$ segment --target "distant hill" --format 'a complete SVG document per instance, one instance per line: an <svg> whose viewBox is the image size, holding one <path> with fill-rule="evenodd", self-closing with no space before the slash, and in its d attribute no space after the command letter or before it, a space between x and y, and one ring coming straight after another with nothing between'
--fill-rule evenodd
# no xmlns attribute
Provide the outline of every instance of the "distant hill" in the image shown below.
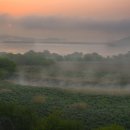
<svg viewBox="0 0 130 130"><path fill-rule="evenodd" d="M26 37L18 36L4 35L0 35L0 42L3 43L54 43L67 42L62 39L50 37L51 38L40 38Z"/></svg>
<svg viewBox="0 0 130 130"><path fill-rule="evenodd" d="M125 48L130 47L130 36L128 37L126 37L122 39L118 40L115 41L109 44L110 47L125 47L123 48L127 47Z"/></svg>
<svg viewBox="0 0 130 130"><path fill-rule="evenodd" d="M3 43L23 43L21 42L26 43L31 43L35 42L35 39L30 37L14 36L8 35L0 35L0 42Z"/></svg>

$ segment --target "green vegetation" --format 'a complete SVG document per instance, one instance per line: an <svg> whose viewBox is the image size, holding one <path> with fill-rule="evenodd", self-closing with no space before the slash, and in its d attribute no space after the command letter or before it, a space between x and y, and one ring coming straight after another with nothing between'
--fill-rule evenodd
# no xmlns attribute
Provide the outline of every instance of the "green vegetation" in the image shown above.
<svg viewBox="0 0 130 130"><path fill-rule="evenodd" d="M68 119L66 120L67 119L62 119L59 114L61 113L56 113L58 112L54 113L51 114L43 120L43 129L48 130L83 130L84 129L82 123L80 123L80 122Z"/></svg>
<svg viewBox="0 0 130 130"><path fill-rule="evenodd" d="M16 68L16 66L14 62L6 58L0 58L0 79L3 79L8 77L12 75L14 72Z"/></svg>
<svg viewBox="0 0 130 130"><path fill-rule="evenodd" d="M48 80L48 82L55 86L59 85L60 83L68 86L72 84L75 85L84 86L88 85L111 86L118 86L122 87L126 86L130 84L130 72L129 68L130 64L130 52L129 52L125 54L109 57L104 57L96 53L82 55L84 54L76 52L75 53L63 56L53 53L48 52L50 51L38 52L30 51L23 54L16 54L6 53L2 54L1 53L2 57L10 59L17 64L18 69L17 70L15 79L21 76L21 72L24 73L24 79L30 80L31 81L35 80L36 81L40 81ZM5 69L4 72L2 68L1 75L6 75Z"/></svg>
<svg viewBox="0 0 130 130"><path fill-rule="evenodd" d="M38 117L34 111L33 111L29 108L12 104L10 105L4 104L0 104L0 130L83 130L83 126L79 122L71 120L62 119L59 114L53 113L51 114L45 118Z"/></svg>
<svg viewBox="0 0 130 130"><path fill-rule="evenodd" d="M130 51L127 54L110 57L103 57L95 53L83 55L82 53L74 53L69 55L63 56L56 54L51 53L48 51L42 52L38 52L30 51L24 54L15 54L5 53L1 55L0 62L0 126L0 130L125 130L130 130L130 95L127 91L130 83L130 72L129 68L130 62ZM89 89L82 89L82 91L76 91L77 88L82 86L83 87L87 86L91 89L96 86L101 88L89 93ZM106 94L104 90L111 87L111 91ZM29 85L23 86L18 84L30 84L36 87L32 87ZM117 86L121 87L119 91L114 90ZM68 87L72 87L76 89L66 89ZM121 92L125 90L125 93ZM15 82L16 84L12 84ZM116 124L118 125L111 125Z"/></svg>
<svg viewBox="0 0 130 130"><path fill-rule="evenodd" d="M3 57L11 59L13 61L18 65L36 65L34 66L40 65L45 66L49 66L54 64L54 60L50 58L48 58L46 52L45 52L44 56L43 54L39 52L38 54L38 52L30 51L24 54L18 54L6 53L2 55Z"/></svg>
<svg viewBox="0 0 130 130"><path fill-rule="evenodd" d="M38 119L37 117L31 109L28 109L22 106L18 106L13 104L12 105L6 104L0 104L0 129L3 130L15 130L13 129L20 130L36 130L37 127L38 129Z"/></svg>
<svg viewBox="0 0 130 130"><path fill-rule="evenodd" d="M125 130L124 127L117 125L110 125L112 126L102 127L94 130Z"/></svg>
<svg viewBox="0 0 130 130"><path fill-rule="evenodd" d="M16 85L6 82L2 81L1 83L0 81L0 100L1 104L3 102L7 104L16 104L17 106L21 106L26 107L30 109L35 112L40 122L42 117L42 121L46 124L41 127L45 126L49 130L53 127L57 128L62 126L68 130L74 129L79 130L80 125L85 127L85 130L90 130L104 126L110 126L110 124L118 124L122 126L128 130L130 129L130 96L128 95L108 95L102 94L102 95L94 93L87 94L79 92L70 91L65 89L42 87L36 87L26 86ZM60 117L54 114L50 115L55 111L61 111ZM78 126L75 126L75 125L77 121L80 122ZM45 125L49 124L53 125L48 127ZM59 118L57 122L57 119L54 118ZM61 130L65 130L63 129L58 129ZM38 97L37 99L36 101L36 97ZM32 115L28 115L26 116L30 116ZM53 122L52 124L49 122ZM63 126L66 125L67 123L67 126Z"/></svg>
<svg viewBox="0 0 130 130"><path fill-rule="evenodd" d="M63 56L55 53L51 53L47 50L46 50L42 52L36 52L32 50L29 51L23 54L19 54L18 52L18 54L8 53L0 53L1 56L3 57L7 57L12 60L16 62L16 63L22 65L20 64L27 65L25 64L34 65L40 65L44 64L44 60L57 61L57 62L60 61L72 61L79 62L77 61L84 62L89 62L87 63L94 62L106 62L113 63L111 62L116 63L125 63L125 64L129 62L130 62L130 51L125 54L114 55L110 57L108 56L109 57L104 57L101 55L97 54L99 53L82 54L84 53L75 52L71 54L65 55ZM31 63L28 62L29 59Z"/></svg>

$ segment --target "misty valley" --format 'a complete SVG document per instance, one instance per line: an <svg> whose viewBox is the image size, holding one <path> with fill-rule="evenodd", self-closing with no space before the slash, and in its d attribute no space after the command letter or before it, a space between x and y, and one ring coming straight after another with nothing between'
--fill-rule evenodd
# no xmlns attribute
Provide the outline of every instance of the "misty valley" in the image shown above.
<svg viewBox="0 0 130 130"><path fill-rule="evenodd" d="M130 96L130 72L129 68L130 64L130 51L125 54L121 54L110 56L103 56L96 53L90 53L84 54L80 52L75 52L71 54L61 55L56 53L52 53L47 50L40 52L36 52L31 50L22 54L20 53L13 54L15 53L0 52L0 130L60 130L130 130Z"/></svg>
<svg viewBox="0 0 130 130"><path fill-rule="evenodd" d="M0 130L130 130L130 0L0 0Z"/></svg>
<svg viewBox="0 0 130 130"><path fill-rule="evenodd" d="M16 70L13 75L7 80L23 85L43 86L54 87L91 87L96 87L117 88L129 88L130 82L129 77L130 79L130 72L129 68L130 64L130 52L129 52L125 54L121 54L113 56L104 57L96 53L85 54L77 52L63 56L55 53L50 53L50 52L46 50L47 51L39 52L29 51L23 54L1 53L1 57L7 58L13 61L16 65Z"/></svg>

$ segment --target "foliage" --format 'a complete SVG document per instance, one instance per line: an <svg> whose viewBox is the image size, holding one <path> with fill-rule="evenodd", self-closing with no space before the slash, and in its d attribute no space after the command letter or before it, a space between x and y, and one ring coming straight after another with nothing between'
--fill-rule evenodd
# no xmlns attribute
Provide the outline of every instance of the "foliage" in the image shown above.
<svg viewBox="0 0 130 130"><path fill-rule="evenodd" d="M75 120L80 120L83 124L84 127L85 125L85 130L90 130L94 128L98 128L104 126L108 126L113 123L118 124L125 127L128 130L130 129L130 96L125 94L119 95L108 95L110 94L105 95L105 93L100 94L98 93L85 93L85 90L83 93L79 92L71 91L73 92L66 90L57 88L39 87L35 87L16 85L6 82L1 81L3 82L0 82L0 102L12 103L16 103L20 105L21 106L28 106L34 110L38 115L39 118L46 117L49 121L47 122L51 122L50 115L53 111L57 110L61 110L63 113L62 112L62 117L58 117L58 119L68 120L68 119L72 121ZM46 97L46 101L43 103L37 103L31 102L33 98L38 95L45 97ZM72 104L76 104L80 102L82 102L88 104L88 105L89 106L84 109L74 109L76 108L70 106L72 106ZM44 120L40 123L43 128ZM4 91L7 90L9 91Z"/></svg>
<svg viewBox="0 0 130 130"><path fill-rule="evenodd" d="M90 53L84 54L79 52L75 52L71 54L68 54L63 56L55 53L51 53L47 50L46 50L42 52L36 52L32 50L29 51L23 54L19 54L5 53L0 53L3 57L7 57L13 59L16 63L21 64L26 64L28 58L31 62L33 58L34 61L33 62L37 64L42 64L43 60L61 61L77 61L94 62L107 62L122 63L126 63L130 62L130 52L126 53L127 54L122 54L116 55L109 57L102 57L104 56L97 54L99 53ZM41 59L41 63L40 61Z"/></svg>
<svg viewBox="0 0 130 130"><path fill-rule="evenodd" d="M63 119L60 117L62 116L58 115L62 113L56 112L51 114L45 119L44 120L44 126L43 124L44 128L44 129L49 130L83 130L83 125L82 124L78 122L73 120Z"/></svg>
<svg viewBox="0 0 130 130"><path fill-rule="evenodd" d="M22 55L23 54L15 54L9 53L4 55L3 57L6 57L13 60L17 65L36 65L49 66L54 64L54 60L50 58L47 58L45 54L39 52L38 54L38 52L30 51L28 52L26 52L26 53Z"/></svg>
<svg viewBox="0 0 130 130"><path fill-rule="evenodd" d="M94 130L125 130L125 128L119 125L110 125L112 126L102 127Z"/></svg>
<svg viewBox="0 0 130 130"><path fill-rule="evenodd" d="M30 51L23 54L19 54L5 53L1 56L10 59L15 62L18 66L19 69L18 72L21 71L21 66L28 67L36 67L38 71L35 73L28 75L31 80L31 75L35 75L40 74L44 77L51 77L76 78L82 79L80 83L85 85L89 84L96 85L101 85L108 86L112 85L117 86L115 85L124 86L122 87L127 86L130 82L129 77L130 79L130 72L129 68L130 64L130 52L120 55L108 57L104 57L96 53L88 54L84 54L77 52L63 56L55 53L51 53L47 50L43 52L38 52ZM0 77L4 77L8 75L8 71L5 69L0 70ZM33 71L33 69L31 70L30 68L29 72ZM40 78L42 77L38 77L38 79ZM43 74L40 73L43 72ZM58 82L60 82L59 79ZM45 79L40 79L43 80Z"/></svg>
<svg viewBox="0 0 130 130"><path fill-rule="evenodd" d="M12 104L0 104L0 130L83 130L83 127L80 123L76 121L64 119L60 117L61 116L54 113L51 114L45 118L38 117L36 113L29 108Z"/></svg>
<svg viewBox="0 0 130 130"><path fill-rule="evenodd" d="M14 62L6 58L0 58L0 79L6 78L7 77L14 73L14 72L16 68L16 66Z"/></svg>
<svg viewBox="0 0 130 130"><path fill-rule="evenodd" d="M105 95L104 92L101 96L98 92L94 94L90 93L90 94L71 92L56 88L39 88L33 88L29 86L24 86L16 85L1 81L0 84L0 102L4 101L7 103L16 103L20 105L32 107L38 115L39 121L38 120L39 127L35 130L44 130L45 128L49 130L53 129L57 129L64 130L62 126L68 130L75 129L83 129L78 127L81 125L72 120L81 120L86 130L89 130L95 128L100 128L96 130L116 129L123 130L123 127L113 125L108 127L101 127L103 126L107 126L114 123L123 126L127 129L130 129L130 95ZM74 53L69 55L63 56L56 54L51 53L47 51L43 52L35 52L31 51L24 54L6 54L0 60L0 78L4 78L7 77L13 73L15 69L14 61L18 66L18 72L25 70L24 77L26 79L36 79L33 81L43 81L45 84L52 81L53 86L61 85L64 81L66 86L70 86L67 84L77 85L81 86L82 84L85 86L89 84L93 85L97 85L103 87L103 88L111 86L119 86L123 87L130 84L130 72L129 68L130 62L130 51L127 54L110 57L103 57L95 53L91 54L86 54ZM28 127L28 130L31 129L26 122L26 119L32 118L31 115L25 116L25 120L22 114L19 115L16 121L19 124L18 122L25 121L26 126ZM64 112L62 118L54 114L51 115L49 114L56 109L60 109ZM7 58L13 60L13 62L6 59ZM21 109L21 113L25 113ZM19 113L14 111L11 113ZM9 114L11 118L15 116L13 116ZM47 117L45 118L41 120L42 117ZM44 96L48 98L43 99ZM6 89L11 91L5 91ZM38 94L41 97L37 97ZM15 118L13 118L13 119L15 123ZM69 120L67 119L69 116ZM65 81L68 80L68 82Z"/></svg>
<svg viewBox="0 0 130 130"><path fill-rule="evenodd" d="M93 54L88 54L84 55L84 60L86 61L90 61L88 62L93 61L101 61L105 59L105 58L100 55L96 53L91 53Z"/></svg>
<svg viewBox="0 0 130 130"><path fill-rule="evenodd" d="M36 130L38 127L38 119L35 113L30 109L24 108L26 107L18 106L13 104L9 105L11 104L2 104L4 103L0 104L0 128L3 130Z"/></svg>

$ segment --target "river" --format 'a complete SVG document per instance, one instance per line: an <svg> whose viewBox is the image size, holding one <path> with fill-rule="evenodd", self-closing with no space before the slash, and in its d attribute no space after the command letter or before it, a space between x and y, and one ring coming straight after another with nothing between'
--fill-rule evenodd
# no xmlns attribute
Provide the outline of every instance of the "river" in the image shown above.
<svg viewBox="0 0 130 130"><path fill-rule="evenodd" d="M0 43L0 52L5 52L18 53L22 53L26 52L30 50L38 51L41 52L45 50L48 50L53 53L57 53L63 55L69 54L75 52L81 52L85 54L87 53L91 53L95 52L100 54L104 56L107 56L116 55L120 53L125 53L129 51L130 49L130 48L124 47L126 48L117 48L109 47L108 45L104 44L74 44L75 43L70 44L64 43L65 44L55 43Z"/></svg>

